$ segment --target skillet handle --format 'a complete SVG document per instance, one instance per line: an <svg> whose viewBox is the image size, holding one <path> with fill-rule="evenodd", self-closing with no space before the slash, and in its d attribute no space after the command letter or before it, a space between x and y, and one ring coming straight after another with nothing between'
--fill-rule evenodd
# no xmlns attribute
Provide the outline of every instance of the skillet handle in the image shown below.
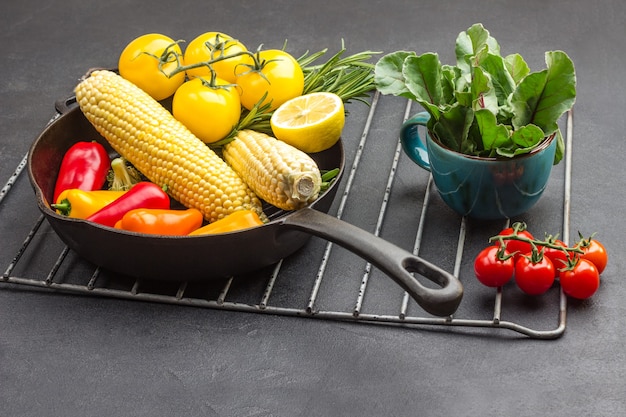
<svg viewBox="0 0 626 417"><path fill-rule="evenodd" d="M78 105L77 100L75 95L63 99L55 101L55 110L61 115L67 113L71 110ZM95 71L104 69L111 70L110 68L99 67L95 67L90 69L80 78L79 82L80 81L90 76L91 73Z"/></svg>
<svg viewBox="0 0 626 417"><path fill-rule="evenodd" d="M77 105L77 101L75 96L72 96L62 100L57 100L55 103L55 109L58 113L62 115L69 112L69 111Z"/></svg>
<svg viewBox="0 0 626 417"><path fill-rule="evenodd" d="M282 223L283 226L304 231L340 245L370 262L386 274L411 295L414 300L428 313L438 316L448 316L453 314L457 309L462 299L463 289L461 282L453 275L438 267L389 242L351 224L343 221L335 217L307 207L294 212L285 217ZM441 288L430 288L423 286L411 273L416 273L441 286Z"/></svg>

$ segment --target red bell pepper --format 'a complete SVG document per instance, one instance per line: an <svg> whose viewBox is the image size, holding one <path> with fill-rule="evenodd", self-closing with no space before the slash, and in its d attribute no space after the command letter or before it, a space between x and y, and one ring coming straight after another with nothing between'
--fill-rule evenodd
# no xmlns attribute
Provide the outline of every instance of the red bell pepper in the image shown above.
<svg viewBox="0 0 626 417"><path fill-rule="evenodd" d="M110 160L107 151L100 143L94 141L90 142L83 141L73 144L64 155L56 182L53 199L53 203L57 202L58 196L64 191L70 189L80 189L85 191L89 191L101 189L105 183L110 166Z"/></svg>
<svg viewBox="0 0 626 417"><path fill-rule="evenodd" d="M125 194L87 218L86 220L112 227L130 210L141 208L162 209L170 209L170 199L165 191L154 183L143 181L134 185Z"/></svg>

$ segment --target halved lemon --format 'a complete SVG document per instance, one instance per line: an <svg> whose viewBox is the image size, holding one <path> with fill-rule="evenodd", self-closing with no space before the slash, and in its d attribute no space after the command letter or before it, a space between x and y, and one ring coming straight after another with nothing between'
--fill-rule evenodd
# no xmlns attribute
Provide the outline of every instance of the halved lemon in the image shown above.
<svg viewBox="0 0 626 417"><path fill-rule="evenodd" d="M326 92L315 92L296 97L284 103L275 110L270 120L273 133L275 137L307 153L313 153L322 151L331 147L339 140L345 123L344 105L342 100L337 94Z"/></svg>

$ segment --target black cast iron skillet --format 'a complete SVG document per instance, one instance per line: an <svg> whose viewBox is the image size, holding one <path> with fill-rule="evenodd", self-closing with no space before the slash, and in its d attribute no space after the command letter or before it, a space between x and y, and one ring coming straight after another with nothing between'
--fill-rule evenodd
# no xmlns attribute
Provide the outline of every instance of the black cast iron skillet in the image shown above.
<svg viewBox="0 0 626 417"><path fill-rule="evenodd" d="M83 258L105 269L135 277L174 281L205 280L253 271L273 264L297 251L314 235L339 244L372 263L402 287L430 314L446 317L456 311L463 294L462 285L454 276L432 264L376 236L328 214L340 181L340 177L311 206L287 213L272 206L263 207L271 221L257 228L218 235L181 237L144 235L122 231L77 219L71 219L58 214L49 206L61 160L68 148L77 141L94 140L103 144L114 157L115 153L105 139L101 137L83 115L78 106L56 104L62 114L48 125L31 146L28 159L28 173L37 198L38 206L62 241ZM335 146L325 151L312 155L322 170L340 168L340 176L344 168L343 142L339 141ZM416 273L435 283L440 287L426 287L411 273Z"/></svg>

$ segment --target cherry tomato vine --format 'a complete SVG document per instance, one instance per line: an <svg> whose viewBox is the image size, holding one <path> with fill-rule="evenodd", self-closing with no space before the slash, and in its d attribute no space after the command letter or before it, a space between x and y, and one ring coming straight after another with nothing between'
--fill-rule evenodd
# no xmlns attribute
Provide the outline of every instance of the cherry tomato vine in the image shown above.
<svg viewBox="0 0 626 417"><path fill-rule="evenodd" d="M608 261L608 255L604 245L592 236L586 239L579 232L579 239L572 247L566 244L556 236L546 235L544 239L538 239L529 232L525 223L517 222L489 239L490 245L481 251L474 260L474 271L479 282L490 287L501 287L513 279L520 290L529 295L540 295L546 292L558 281L564 293L572 298L586 299L592 296L600 286L600 275L604 270Z"/></svg>

